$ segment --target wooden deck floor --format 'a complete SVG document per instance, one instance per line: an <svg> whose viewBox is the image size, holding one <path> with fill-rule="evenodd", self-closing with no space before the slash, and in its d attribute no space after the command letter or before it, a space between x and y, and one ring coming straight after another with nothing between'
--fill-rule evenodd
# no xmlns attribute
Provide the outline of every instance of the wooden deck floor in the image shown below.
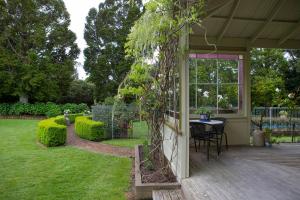
<svg viewBox="0 0 300 200"><path fill-rule="evenodd" d="M192 147L190 150L190 173L191 177L182 181L182 189L186 199L221 200L300 200L300 144L282 144L275 145L271 148L237 147L231 147L228 151L224 151L220 157L212 156L210 161L206 161L205 152L196 152Z"/></svg>

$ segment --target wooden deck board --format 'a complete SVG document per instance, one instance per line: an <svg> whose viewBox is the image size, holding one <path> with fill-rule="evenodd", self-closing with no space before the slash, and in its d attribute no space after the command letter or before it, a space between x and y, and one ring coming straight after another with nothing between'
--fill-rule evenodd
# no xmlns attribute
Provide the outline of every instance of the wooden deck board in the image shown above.
<svg viewBox="0 0 300 200"><path fill-rule="evenodd" d="M154 190L153 193L153 200L184 200L184 198L183 198L181 190L177 189L178 190Z"/></svg>
<svg viewBox="0 0 300 200"><path fill-rule="evenodd" d="M271 148L235 147L230 148L229 151L224 151L220 157L212 156L211 160L207 162L204 152L195 152L193 148L190 151L190 169L191 177L182 181L182 189L187 199L222 200L231 200L235 199L242 200L258 200L262 199L269 200L300 200L300 144L275 145Z"/></svg>

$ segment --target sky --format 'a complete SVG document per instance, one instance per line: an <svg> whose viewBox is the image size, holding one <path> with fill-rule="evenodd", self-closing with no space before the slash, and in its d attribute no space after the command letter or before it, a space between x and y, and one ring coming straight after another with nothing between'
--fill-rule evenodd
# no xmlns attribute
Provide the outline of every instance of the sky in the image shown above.
<svg viewBox="0 0 300 200"><path fill-rule="evenodd" d="M86 74L83 68L84 58L83 51L86 46L87 46L85 41L84 38L84 28L86 16L88 15L89 10L93 7L98 8L99 3L103 2L105 0L63 0L68 11L70 15L71 23L70 27L69 28L76 34L77 38L76 42L77 42L79 48L80 48L81 52L78 59L77 60L80 64L77 68L78 75L80 79L84 79L86 78Z"/></svg>

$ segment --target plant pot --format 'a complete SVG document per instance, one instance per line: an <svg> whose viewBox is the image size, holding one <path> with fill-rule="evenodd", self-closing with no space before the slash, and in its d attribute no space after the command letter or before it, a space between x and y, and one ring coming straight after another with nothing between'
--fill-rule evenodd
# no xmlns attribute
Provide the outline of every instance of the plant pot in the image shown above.
<svg viewBox="0 0 300 200"><path fill-rule="evenodd" d="M253 144L254 146L261 147L265 145L264 135L263 131L259 130L255 130L253 133Z"/></svg>

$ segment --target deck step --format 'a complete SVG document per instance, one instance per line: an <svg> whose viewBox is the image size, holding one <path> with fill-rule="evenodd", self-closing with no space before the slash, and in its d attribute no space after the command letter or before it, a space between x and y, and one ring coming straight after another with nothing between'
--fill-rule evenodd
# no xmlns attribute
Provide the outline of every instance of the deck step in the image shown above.
<svg viewBox="0 0 300 200"><path fill-rule="evenodd" d="M185 199L181 190L179 189L175 189L177 190L153 190L152 194L153 200L185 200Z"/></svg>

